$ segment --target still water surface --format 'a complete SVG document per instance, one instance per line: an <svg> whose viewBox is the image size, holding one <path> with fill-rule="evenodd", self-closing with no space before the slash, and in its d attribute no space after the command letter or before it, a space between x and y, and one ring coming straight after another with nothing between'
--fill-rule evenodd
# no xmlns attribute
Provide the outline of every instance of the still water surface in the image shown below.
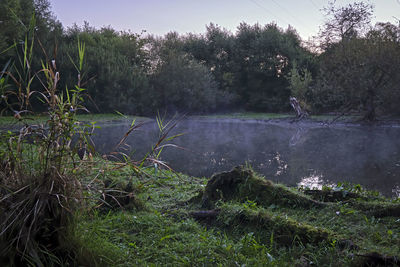
<svg viewBox="0 0 400 267"><path fill-rule="evenodd" d="M379 191L388 196L400 196L400 127L334 126L328 127L316 124L274 123L256 121L226 120L199 120L189 119L180 122L173 132L186 134L171 142L186 149L167 148L163 151L162 159L169 163L174 170L196 176L210 176L216 172L229 170L234 166L247 162L258 172L262 174L268 179L291 186L304 186L321 188L325 184L334 184L345 181L362 185L366 188ZM97 150L102 153L110 153L129 127L129 122L124 123L112 123L100 125L101 129L97 130L93 138ZM138 159L148 151L157 138L158 130L156 123L150 121L131 134L127 141L134 154L134 158Z"/></svg>

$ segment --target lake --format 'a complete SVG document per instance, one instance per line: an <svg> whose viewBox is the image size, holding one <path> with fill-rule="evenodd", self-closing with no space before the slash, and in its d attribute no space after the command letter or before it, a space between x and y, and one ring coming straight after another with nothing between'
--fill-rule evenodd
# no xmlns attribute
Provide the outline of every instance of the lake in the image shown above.
<svg viewBox="0 0 400 267"><path fill-rule="evenodd" d="M176 171L195 176L204 176L208 177L217 172L230 170L234 166L247 163L268 179L291 186L302 186L320 188L324 185L336 184L344 181L362 185L366 188L379 191L387 196L395 196L400 197L400 127L376 126L338 125L325 126L317 123L298 123L227 119L187 119L180 122L172 133L186 133L171 142L186 149L167 147L162 154L162 160L166 161ZM112 151L129 127L129 122L114 122L100 125L101 129L96 130L93 140L96 145L96 149L101 153L108 153ZM134 152L133 158L138 159L151 149L151 145L157 140L158 129L155 121L146 123L131 134L127 140L130 152Z"/></svg>

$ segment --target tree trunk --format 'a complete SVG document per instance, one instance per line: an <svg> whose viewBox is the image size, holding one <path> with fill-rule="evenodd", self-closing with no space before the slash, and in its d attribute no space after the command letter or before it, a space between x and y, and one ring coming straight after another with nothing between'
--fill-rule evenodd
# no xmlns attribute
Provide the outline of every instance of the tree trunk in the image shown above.
<svg viewBox="0 0 400 267"><path fill-rule="evenodd" d="M370 90L368 93L367 98L365 104L365 110L366 112L364 116L364 120L369 121L374 121L376 118L375 106L374 101L374 92Z"/></svg>

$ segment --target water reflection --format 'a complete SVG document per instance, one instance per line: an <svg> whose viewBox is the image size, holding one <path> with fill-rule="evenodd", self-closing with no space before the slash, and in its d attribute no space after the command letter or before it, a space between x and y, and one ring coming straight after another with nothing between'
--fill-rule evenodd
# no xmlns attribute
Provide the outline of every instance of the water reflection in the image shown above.
<svg viewBox="0 0 400 267"><path fill-rule="evenodd" d="M396 185L392 190L393 196L399 198L400 198L400 186L398 185Z"/></svg>
<svg viewBox="0 0 400 267"><path fill-rule="evenodd" d="M268 168L275 170L276 170L274 176L279 176L284 174L288 167L287 163L283 160L279 152L275 152L275 156L272 159L268 160ZM258 167L262 167L264 166L262 162Z"/></svg>
<svg viewBox="0 0 400 267"><path fill-rule="evenodd" d="M295 146L300 143L305 141L306 137L307 139L307 134L308 130L303 127L298 127L295 132L290 139L289 144L291 146Z"/></svg>
<svg viewBox="0 0 400 267"><path fill-rule="evenodd" d="M398 194L400 181L400 128L368 127L324 127L290 124L273 125L266 123L232 120L188 120L180 123L172 134L185 132L185 135L174 140L175 144L186 149L182 150L167 148L163 151L162 159L170 164L175 170L197 176L209 176L216 172L229 170L234 166L247 163L267 178L279 182L292 186L296 186L300 183L308 183L319 187L326 183L336 183L346 181L357 184L361 184L370 189L376 190L388 195ZM122 134L130 126L127 124L104 125L93 138L96 145L97 150L105 153L110 152L120 139ZM157 127L155 123L144 124L140 130L129 137L127 141L138 158L142 156L151 148L151 144L157 139Z"/></svg>
<svg viewBox="0 0 400 267"><path fill-rule="evenodd" d="M329 181L324 180L322 175L320 174L314 174L312 175L307 177L303 177L298 184L298 187L321 190L325 184L326 187L327 185L331 186L335 186L335 184L329 183Z"/></svg>

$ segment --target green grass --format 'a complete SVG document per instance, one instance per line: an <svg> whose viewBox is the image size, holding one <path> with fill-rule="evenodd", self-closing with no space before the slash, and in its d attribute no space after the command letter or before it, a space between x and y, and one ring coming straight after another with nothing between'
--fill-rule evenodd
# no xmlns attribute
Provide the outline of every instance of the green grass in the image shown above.
<svg viewBox="0 0 400 267"><path fill-rule="evenodd" d="M149 118L138 116L132 116L128 115L126 116L122 116L118 114L112 114L81 114L77 115L77 120L84 122L109 122L121 120L131 120L135 119L140 120L146 120ZM0 126L7 126L11 125L16 126L21 126L22 123L12 116L0 116ZM41 116L36 115L31 117L29 116L25 116L27 122L32 124L39 123L43 123L48 120L48 116L45 115Z"/></svg>
<svg viewBox="0 0 400 267"><path fill-rule="evenodd" d="M311 115L310 118L311 120L320 121L325 121L329 122L335 120L333 121L340 122L354 122L358 121L362 119L362 116L358 115L349 115L338 117L338 115Z"/></svg>
<svg viewBox="0 0 400 267"><path fill-rule="evenodd" d="M75 234L83 245L91 250L93 254L98 255L106 265L123 266L233 266L237 264L252 266L290 266L289 262L286 257L292 257L289 250L279 250L285 257L281 259L274 259L270 253L272 249L264 244L258 242L253 234L247 233L240 237L227 235L224 231L214 228L209 228L197 222L188 215L187 205L182 206L182 202L196 195L204 186L206 180L182 175L178 176L166 171L163 176L154 177L149 180L135 181L135 186L141 188L140 198L146 201L146 209L138 212L126 211L111 211L107 213L100 213L96 212L90 216L82 217Z"/></svg>
<svg viewBox="0 0 400 267"><path fill-rule="evenodd" d="M98 265L115 266L273 266L292 266L296 264L311 263L317 266L351 266L357 259L354 254L365 254L371 252L377 252L385 255L400 256L400 227L399 218L393 217L375 218L345 202L338 202L323 208L306 208L275 205L261 205L251 201L243 201L217 202L217 206L222 212L215 223L200 223L191 217L189 212L201 209L199 202L187 200L193 199L204 189L208 179L179 175L166 171L156 173L151 168L147 172L147 176L136 177L128 168L110 172L100 179L114 179L118 181L131 181L137 198L145 205L138 210L96 210L80 216L72 238L80 246L81 258L91 254ZM285 237L279 235L286 232L285 225L329 233L333 237L319 243L302 242L295 236L289 237L290 242L281 242ZM339 248L337 244L343 239L353 241L359 248L356 252ZM266 227L259 218L265 218L284 223ZM381 202L392 202L382 198ZM95 167L94 173L98 173Z"/></svg>
<svg viewBox="0 0 400 267"><path fill-rule="evenodd" d="M244 112L240 113L218 114L210 115L194 116L190 116L191 118L208 119L222 119L263 120L291 120L297 119L293 113L266 113ZM76 116L79 121L90 122L109 122L128 119L129 120L135 119L140 120L146 120L149 118L138 116L122 116L118 114L113 114L110 113L106 114L81 114ZM12 125L19 126L23 124L17 121L13 116L0 116L0 126L7 126ZM329 122L333 120L338 116L334 115L311 115L309 120L313 121L322 122ZM343 116L334 121L339 122L353 122L358 120L362 117L358 116ZM49 119L45 116L35 116L29 118L28 121L32 121L32 123L42 123Z"/></svg>

